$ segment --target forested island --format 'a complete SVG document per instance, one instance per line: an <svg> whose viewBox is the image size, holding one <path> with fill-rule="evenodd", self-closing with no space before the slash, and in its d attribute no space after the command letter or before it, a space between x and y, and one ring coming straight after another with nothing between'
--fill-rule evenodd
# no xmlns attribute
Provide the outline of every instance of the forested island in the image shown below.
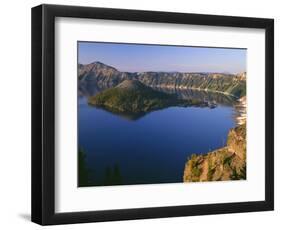
<svg viewBox="0 0 281 230"><path fill-rule="evenodd" d="M219 73L207 73L155 72L122 72L113 67L100 62L94 62L86 65L78 64L78 77L79 87L87 96L87 101L88 105L103 109L114 113L126 115L131 114L135 116L157 110L170 107L205 107L216 108L216 101L211 102L206 100L204 95L201 100L190 97L187 99L179 98L176 94L167 92L190 89L195 91L210 92L230 96L235 102L234 106L240 110L242 115L236 118L236 126L229 131L227 138L227 142L225 146L208 152L202 152L193 154L186 160L182 178L184 182L218 181L231 180L239 180L246 179L246 73L237 74ZM111 170L117 179L112 179L111 173L106 173L106 178L104 184L122 184L119 173L119 169ZM86 186L91 183L83 180L87 171L83 165L85 161L81 160L82 179L81 186ZM79 159L84 159L83 153L79 152ZM93 86L97 87L97 92L93 93Z"/></svg>
<svg viewBox="0 0 281 230"><path fill-rule="evenodd" d="M88 99L88 103L99 107L103 107L113 112L130 113L137 113L148 112L159 109L172 106L208 106L208 103L193 99L186 100L177 98L177 95L157 91L146 85L137 80L125 80L119 84L115 87L107 89Z"/></svg>

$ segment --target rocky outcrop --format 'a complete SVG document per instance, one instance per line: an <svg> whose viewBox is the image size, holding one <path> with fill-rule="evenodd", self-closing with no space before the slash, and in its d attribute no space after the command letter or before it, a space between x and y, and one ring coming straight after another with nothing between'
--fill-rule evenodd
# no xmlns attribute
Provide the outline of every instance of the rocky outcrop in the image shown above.
<svg viewBox="0 0 281 230"><path fill-rule="evenodd" d="M93 83L101 89L111 88L126 80L137 80L148 86L153 88L172 89L183 89L206 90L214 92L218 92L234 96L240 98L246 94L246 73L238 75L217 73L191 73L169 72L135 72L131 73L127 72L120 72L115 68L104 64L100 62L93 62L93 63L85 65L78 64L78 74L79 84L93 84Z"/></svg>
<svg viewBox="0 0 281 230"><path fill-rule="evenodd" d="M226 146L206 154L200 155L193 154L188 160L185 166L183 180L185 182L193 182L214 181L237 180L246 179L246 124L243 124L229 131L227 142Z"/></svg>
<svg viewBox="0 0 281 230"><path fill-rule="evenodd" d="M244 96L240 98L237 102L234 107L236 112L235 113L235 119L237 124L240 125L244 124L246 122L247 114L247 101L246 96Z"/></svg>
<svg viewBox="0 0 281 230"><path fill-rule="evenodd" d="M113 67L104 64L100 62L93 62L93 63L85 65L79 65L78 68L78 74L79 84L92 84L94 83L97 87L101 89L105 89L114 87L123 81L127 79L129 80L133 78L132 77L131 74L127 73L120 72L116 69Z"/></svg>
<svg viewBox="0 0 281 230"><path fill-rule="evenodd" d="M246 72L241 72L243 73L237 74L237 78L240 80L246 80Z"/></svg>

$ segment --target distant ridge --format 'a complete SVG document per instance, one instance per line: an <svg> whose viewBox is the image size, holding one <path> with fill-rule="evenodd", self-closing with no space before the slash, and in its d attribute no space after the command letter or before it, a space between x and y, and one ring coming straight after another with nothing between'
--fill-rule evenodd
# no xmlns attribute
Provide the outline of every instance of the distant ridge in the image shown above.
<svg viewBox="0 0 281 230"><path fill-rule="evenodd" d="M117 71L117 69L111 66L98 61L96 61L91 63L88 65L95 66L98 68L108 68L113 69Z"/></svg>
<svg viewBox="0 0 281 230"><path fill-rule="evenodd" d="M97 61L86 65L78 64L78 75L79 83L83 84L87 84L87 82L95 83L95 85L101 89L105 89L114 87L125 80L137 80L145 85L153 88L176 89L188 89L201 90L224 93L239 98L246 95L246 72L237 75L224 73L192 73L170 72L122 72L113 67Z"/></svg>

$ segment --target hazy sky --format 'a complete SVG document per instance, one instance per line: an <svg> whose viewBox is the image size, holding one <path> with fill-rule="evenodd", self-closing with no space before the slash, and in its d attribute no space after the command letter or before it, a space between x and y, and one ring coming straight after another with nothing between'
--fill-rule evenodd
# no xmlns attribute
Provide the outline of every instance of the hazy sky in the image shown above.
<svg viewBox="0 0 281 230"><path fill-rule="evenodd" d="M171 46L147 45L125 44L115 43L78 42L78 62L82 64L86 64L99 61L112 66L116 68L120 71L136 72L149 71L167 71L190 72L219 72L238 73L246 71L246 49L236 49L214 48Z"/></svg>

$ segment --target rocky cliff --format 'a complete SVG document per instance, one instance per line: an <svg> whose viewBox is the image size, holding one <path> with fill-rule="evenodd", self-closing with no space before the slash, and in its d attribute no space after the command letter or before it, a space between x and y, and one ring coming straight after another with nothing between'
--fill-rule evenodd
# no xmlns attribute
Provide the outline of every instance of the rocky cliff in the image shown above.
<svg viewBox="0 0 281 230"><path fill-rule="evenodd" d="M222 181L229 180L237 180L246 179L246 123L235 128L230 130L228 135L227 144L225 147L216 150L203 155L199 155L193 154L188 160L185 166L183 178L184 182Z"/></svg>
<svg viewBox="0 0 281 230"><path fill-rule="evenodd" d="M86 65L78 64L78 78L80 84L93 84L93 83L101 89L111 88L126 80L137 80L148 86L153 88L172 89L187 89L206 90L214 92L218 92L235 96L239 98L246 94L246 72L238 75L217 73L192 73L170 72L134 72L132 73L119 71L115 68L104 64L100 62L94 62Z"/></svg>

